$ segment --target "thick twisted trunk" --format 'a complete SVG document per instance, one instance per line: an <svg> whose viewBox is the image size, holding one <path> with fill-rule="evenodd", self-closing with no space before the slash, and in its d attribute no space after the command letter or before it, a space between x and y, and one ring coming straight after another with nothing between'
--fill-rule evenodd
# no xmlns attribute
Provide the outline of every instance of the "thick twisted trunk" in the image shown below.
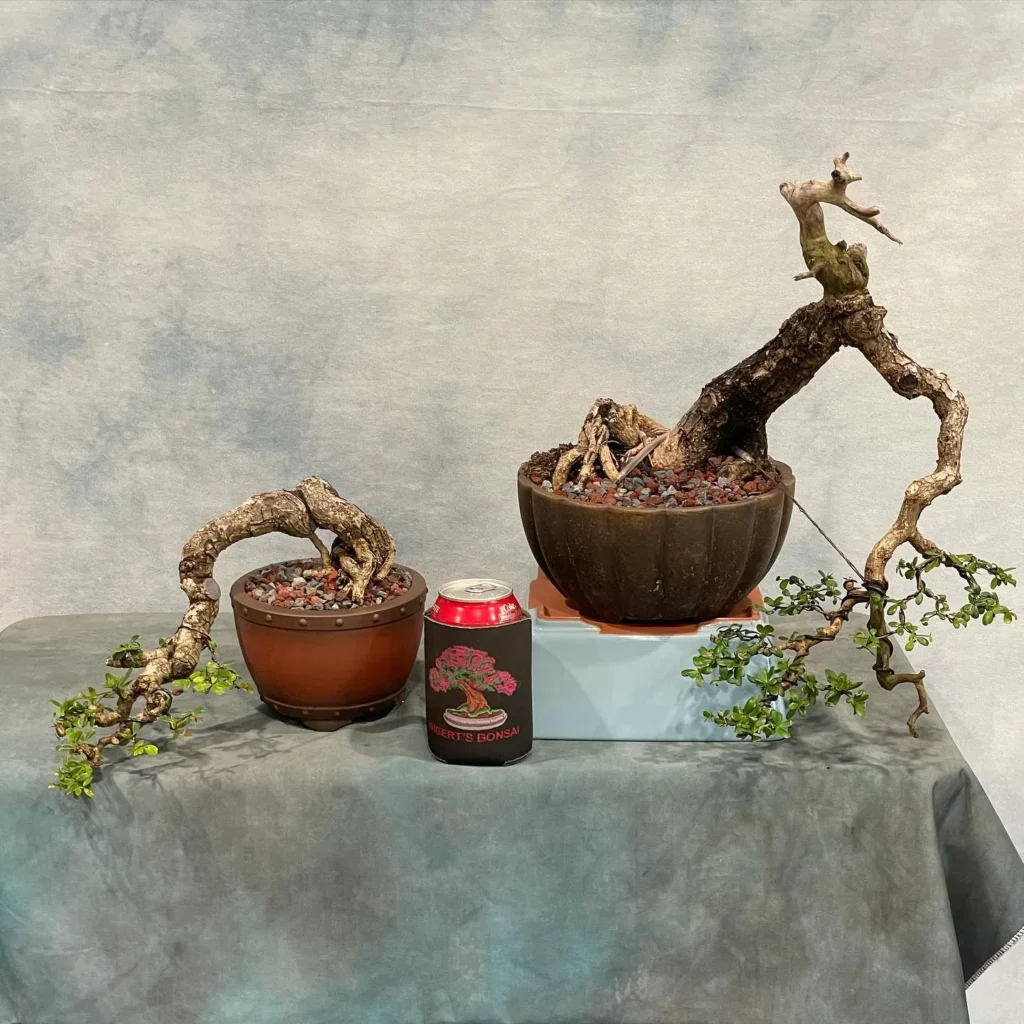
<svg viewBox="0 0 1024 1024"><path fill-rule="evenodd" d="M584 483L598 465L610 479L622 479L647 458L654 469L703 469L712 457L743 459L719 471L742 472L770 466L765 425L772 414L807 385L826 362L843 346L857 347L896 393L906 398L927 397L940 420L936 470L910 483L895 522L869 553L863 575L865 589L849 589L848 603L870 603L872 627L882 630L887 566L895 551L906 542L924 555L933 556L942 551L918 531L918 520L925 507L960 483L960 456L967 415L966 401L943 374L920 365L903 352L884 326L885 309L874 304L867 289L869 275L866 246L831 242L826 235L822 204L834 205L899 243L878 218L879 208L860 205L846 195L847 186L861 178L847 168L848 153L836 157L829 181L782 182L780 192L797 216L802 257L807 268L796 280L813 278L823 287L823 298L797 310L766 345L707 384L673 429L666 428L632 406L621 406L608 399L599 399L590 410L575 445L561 453L551 477L555 489L562 487L581 463L577 479ZM909 723L912 732L917 717L929 710L921 673L896 674L888 667L893 645L886 637L878 647L875 670L879 683L888 690L903 682L912 682L918 690L919 704ZM801 655L835 633L808 637L797 646ZM846 619L843 615L833 623L836 633Z"/></svg>
<svg viewBox="0 0 1024 1024"><path fill-rule="evenodd" d="M865 320L880 327L885 310L875 306L866 290L840 298L819 300L798 309L784 322L777 335L760 349L709 382L677 424L669 430L631 406L621 406L607 399L599 399L589 413L576 445L561 456L553 481L560 488L574 468L580 480L586 479L598 464L609 478L621 477L647 457L654 469L701 469L711 457L732 458L741 449L759 464L768 462L767 423L772 414L811 382L820 369L842 346L861 345Z"/></svg>
<svg viewBox="0 0 1024 1024"><path fill-rule="evenodd" d="M882 582L889 561L897 548L908 541L920 554L929 555L941 550L938 545L922 536L918 528L919 517L935 498L947 493L961 482L960 465L964 432L968 416L968 409L964 395L954 388L945 374L921 365L900 349L896 338L882 328L880 315L876 323L852 341L897 394L909 400L919 397L928 398L940 422L937 444L937 459L934 471L914 481L907 487L897 518L887 533L875 544L866 561L865 577Z"/></svg>
<svg viewBox="0 0 1024 1024"><path fill-rule="evenodd" d="M775 337L756 352L709 382L663 443L651 455L655 468L697 468L705 465L711 456L732 456L739 447L760 462L768 459L766 425L771 415L809 383L825 363L844 345L851 343L845 326L849 317L871 303L866 293L834 302L819 301L800 308L787 319Z"/></svg>
<svg viewBox="0 0 1024 1024"><path fill-rule="evenodd" d="M483 711L489 709L489 703L480 689L466 682L460 682L459 686L467 700L465 701L467 712L473 713Z"/></svg>
<svg viewBox="0 0 1024 1024"><path fill-rule="evenodd" d="M190 603L176 632L156 649L125 651L108 660L110 666L142 669L127 687L115 710L97 715L96 724L102 727L118 726L117 731L81 751L92 764L100 764L102 748L121 739L132 723L150 724L158 719L172 703L167 684L186 678L196 669L203 651L210 643L210 632L219 609L220 588L212 576L217 557L231 545L243 539L277 532L312 540L328 566L332 559L349 578L352 598L360 602L371 579L385 577L394 563L395 545L386 528L337 493L331 484L317 476L304 479L295 489L260 493L203 526L185 543L178 569L181 587ZM337 535L330 553L315 532L322 528ZM132 714L138 700L145 702L141 710Z"/></svg>

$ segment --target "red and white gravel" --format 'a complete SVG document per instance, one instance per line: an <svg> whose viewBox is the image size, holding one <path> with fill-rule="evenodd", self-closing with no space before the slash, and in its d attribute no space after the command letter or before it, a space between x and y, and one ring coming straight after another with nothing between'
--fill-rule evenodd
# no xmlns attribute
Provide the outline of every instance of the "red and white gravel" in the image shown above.
<svg viewBox="0 0 1024 1024"><path fill-rule="evenodd" d="M776 476L758 474L743 482L736 482L718 472L721 460L712 459L706 472L698 472L665 470L636 474L616 483L594 474L582 485L567 482L561 489L562 495L572 500L603 505L647 509L689 507L735 503L772 490L777 484ZM548 490L552 489L551 479L535 474L531 478L534 483Z"/></svg>
<svg viewBox="0 0 1024 1024"><path fill-rule="evenodd" d="M246 579L245 590L247 596L275 607L300 609L309 611L322 610L334 611L380 604L387 599L404 595L411 587L411 579L399 569L394 569L382 580L371 582L361 603L355 605L347 591L347 578L339 575L337 569L324 570L319 559L311 559L279 563Z"/></svg>

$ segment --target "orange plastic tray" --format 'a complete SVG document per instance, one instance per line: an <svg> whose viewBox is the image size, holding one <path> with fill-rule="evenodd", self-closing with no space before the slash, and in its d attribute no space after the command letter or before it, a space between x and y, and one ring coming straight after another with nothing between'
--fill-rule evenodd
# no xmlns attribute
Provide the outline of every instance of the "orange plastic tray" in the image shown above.
<svg viewBox="0 0 1024 1024"><path fill-rule="evenodd" d="M754 606L762 601L762 593L757 587L745 598L741 599L728 614L703 622L670 625L658 624L649 625L604 623L582 616L555 587L542 571L538 570L537 576L530 584L528 595L528 608L535 611L539 619L558 621L582 621L597 628L601 633L627 635L684 635L696 633L698 629L710 622L759 622L759 615Z"/></svg>

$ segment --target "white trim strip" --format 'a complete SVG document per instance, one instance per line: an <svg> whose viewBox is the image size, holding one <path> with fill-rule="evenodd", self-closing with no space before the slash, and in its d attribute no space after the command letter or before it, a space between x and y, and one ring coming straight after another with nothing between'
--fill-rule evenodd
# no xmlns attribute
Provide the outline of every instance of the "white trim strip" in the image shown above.
<svg viewBox="0 0 1024 1024"><path fill-rule="evenodd" d="M969 988L988 968L1000 958L1013 946L1024 937L1024 926L1018 932L982 965L965 983L965 989Z"/></svg>

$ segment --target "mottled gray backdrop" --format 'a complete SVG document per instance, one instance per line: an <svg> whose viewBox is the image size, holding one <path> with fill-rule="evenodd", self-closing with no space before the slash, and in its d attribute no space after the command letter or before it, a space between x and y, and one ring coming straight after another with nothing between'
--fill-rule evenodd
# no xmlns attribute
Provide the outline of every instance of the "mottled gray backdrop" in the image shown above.
<svg viewBox="0 0 1024 1024"><path fill-rule="evenodd" d="M828 175L834 152L851 150L858 200L877 203L903 247L832 211L831 235L869 243L873 293L902 342L920 360L946 369L971 402L963 486L928 513L926 532L948 547L1024 564L1021 442L1024 5L1017 3L372 2L14 2L0 3L0 482L0 622L69 611L153 611L183 606L174 571L181 543L198 524L252 494L320 473L393 529L402 557L436 585L457 575L498 574L523 587L532 572L514 501L515 467L534 450L573 437L593 397L608 394L671 422L709 377L767 340L792 309L820 294L816 284L791 280L802 268L795 220L776 190L781 179ZM936 422L928 405L896 399L857 353L844 352L770 424L774 453L793 464L807 505L858 561L889 523L906 483L932 463ZM1023 845L1021 629L993 626L990 636L951 633L920 656L943 714L1019 844ZM1017 950L972 989L976 1020L1011 1022L1024 996L1009 980L1022 961ZM809 526L796 520L780 570L844 569ZM297 541L265 539L223 556L224 585L249 566L307 549ZM906 714L912 695L877 696L872 713Z"/></svg>

